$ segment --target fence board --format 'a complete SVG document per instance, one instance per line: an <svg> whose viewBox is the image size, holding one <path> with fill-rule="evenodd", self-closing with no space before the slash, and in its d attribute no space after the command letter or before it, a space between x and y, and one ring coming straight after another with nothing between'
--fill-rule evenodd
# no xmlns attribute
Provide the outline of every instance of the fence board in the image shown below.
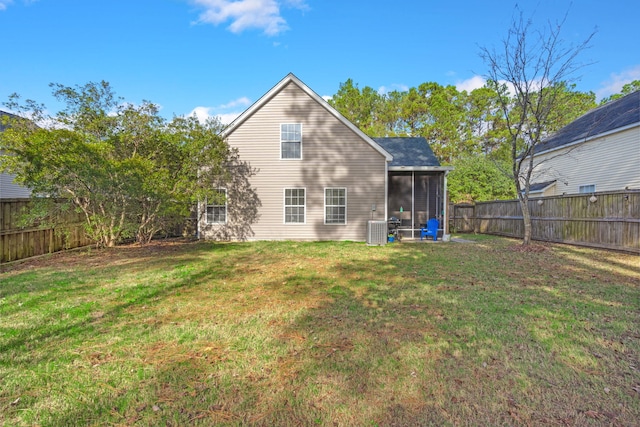
<svg viewBox="0 0 640 427"><path fill-rule="evenodd" d="M29 206L30 199L0 199L0 263L8 262L62 250L85 246L95 243L86 236L83 229L82 216L72 211L67 213L64 219L69 233L62 233L52 228L41 227L37 224L33 224L27 227L20 227L18 223L23 209Z"/></svg>
<svg viewBox="0 0 640 427"><path fill-rule="evenodd" d="M529 200L529 207L532 218L532 239L537 240L572 244L640 253L640 190L626 190L620 191L546 197ZM518 238L523 238L524 228L521 209L518 200L507 201L480 202L475 205L455 205L449 210L452 214L451 222L454 232L472 232L501 235ZM596 202L589 201L592 195L596 197Z"/></svg>

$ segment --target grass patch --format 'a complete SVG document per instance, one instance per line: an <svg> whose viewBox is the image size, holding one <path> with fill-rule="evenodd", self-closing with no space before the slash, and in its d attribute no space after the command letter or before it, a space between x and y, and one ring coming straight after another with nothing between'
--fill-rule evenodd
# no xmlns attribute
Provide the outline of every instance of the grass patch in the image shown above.
<svg viewBox="0 0 640 427"><path fill-rule="evenodd" d="M423 425L637 425L640 415L640 272L638 256L559 245L546 245L533 252L521 252L513 240L483 236L464 236L475 244L396 244L378 248L350 242L156 243L146 247L134 246L60 254L20 264L0 275L0 424L13 425Z"/></svg>

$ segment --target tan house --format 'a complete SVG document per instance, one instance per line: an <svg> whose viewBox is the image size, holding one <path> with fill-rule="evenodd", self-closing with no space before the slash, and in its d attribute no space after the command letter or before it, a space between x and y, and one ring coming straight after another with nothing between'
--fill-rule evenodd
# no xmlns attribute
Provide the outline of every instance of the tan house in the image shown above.
<svg viewBox="0 0 640 427"><path fill-rule="evenodd" d="M251 225L249 239L268 240L290 239L301 240L344 240L365 241L367 237L367 225L370 220L386 221L393 213L389 208L389 200L396 200L394 193L402 190L403 214L405 234L415 235L415 229L424 224L428 216L441 215L446 205L445 173L451 168L441 168L425 140L423 148L431 152L420 166L408 164L404 170L399 169L401 165L390 166L394 159L392 151L394 145L367 136L295 76L289 74L226 128L223 134L230 146L238 149L240 158L254 168L256 174L251 177L251 185L257 195L260 204L258 217ZM238 220L231 207L234 198L233 189L220 188L227 202L201 203L198 214L198 231L201 238L235 237L227 231L234 228ZM414 177L420 167L433 176L427 179ZM394 174L401 174L406 177L397 181ZM409 185L400 190L396 187L402 183Z"/></svg>
<svg viewBox="0 0 640 427"><path fill-rule="evenodd" d="M583 115L554 134L538 147L534 156L534 167L530 190L531 196L546 196L632 189L640 189L640 90L610 102Z"/></svg>

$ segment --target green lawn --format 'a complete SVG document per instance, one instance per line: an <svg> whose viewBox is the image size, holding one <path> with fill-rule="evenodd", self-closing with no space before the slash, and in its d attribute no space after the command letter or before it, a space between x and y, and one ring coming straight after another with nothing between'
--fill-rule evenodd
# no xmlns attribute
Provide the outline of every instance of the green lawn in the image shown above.
<svg viewBox="0 0 640 427"><path fill-rule="evenodd" d="M353 242L155 243L147 247L134 246L59 254L13 266L0 273L0 425L23 426L116 425L316 425L337 426L434 425L640 425L640 260L639 256L560 245L536 246L534 251L522 252L517 241L487 236L462 236L476 243L400 243L376 248Z"/></svg>

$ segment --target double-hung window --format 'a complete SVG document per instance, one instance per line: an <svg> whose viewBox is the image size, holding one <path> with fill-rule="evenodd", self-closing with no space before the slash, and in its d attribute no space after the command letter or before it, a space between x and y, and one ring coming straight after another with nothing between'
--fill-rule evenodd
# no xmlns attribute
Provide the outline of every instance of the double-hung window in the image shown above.
<svg viewBox="0 0 640 427"><path fill-rule="evenodd" d="M292 124L281 124L281 159L302 159L302 124L298 123Z"/></svg>
<svg viewBox="0 0 640 427"><path fill-rule="evenodd" d="M325 188L325 224L346 224L346 219L347 215L346 210L346 204L347 192L346 188Z"/></svg>
<svg viewBox="0 0 640 427"><path fill-rule="evenodd" d="M306 190L298 188L284 189L284 224L304 224L306 220L305 216L306 212Z"/></svg>
<svg viewBox="0 0 640 427"><path fill-rule="evenodd" d="M207 224L223 224L227 222L227 194L226 189L215 189L215 195L206 206L206 220Z"/></svg>

